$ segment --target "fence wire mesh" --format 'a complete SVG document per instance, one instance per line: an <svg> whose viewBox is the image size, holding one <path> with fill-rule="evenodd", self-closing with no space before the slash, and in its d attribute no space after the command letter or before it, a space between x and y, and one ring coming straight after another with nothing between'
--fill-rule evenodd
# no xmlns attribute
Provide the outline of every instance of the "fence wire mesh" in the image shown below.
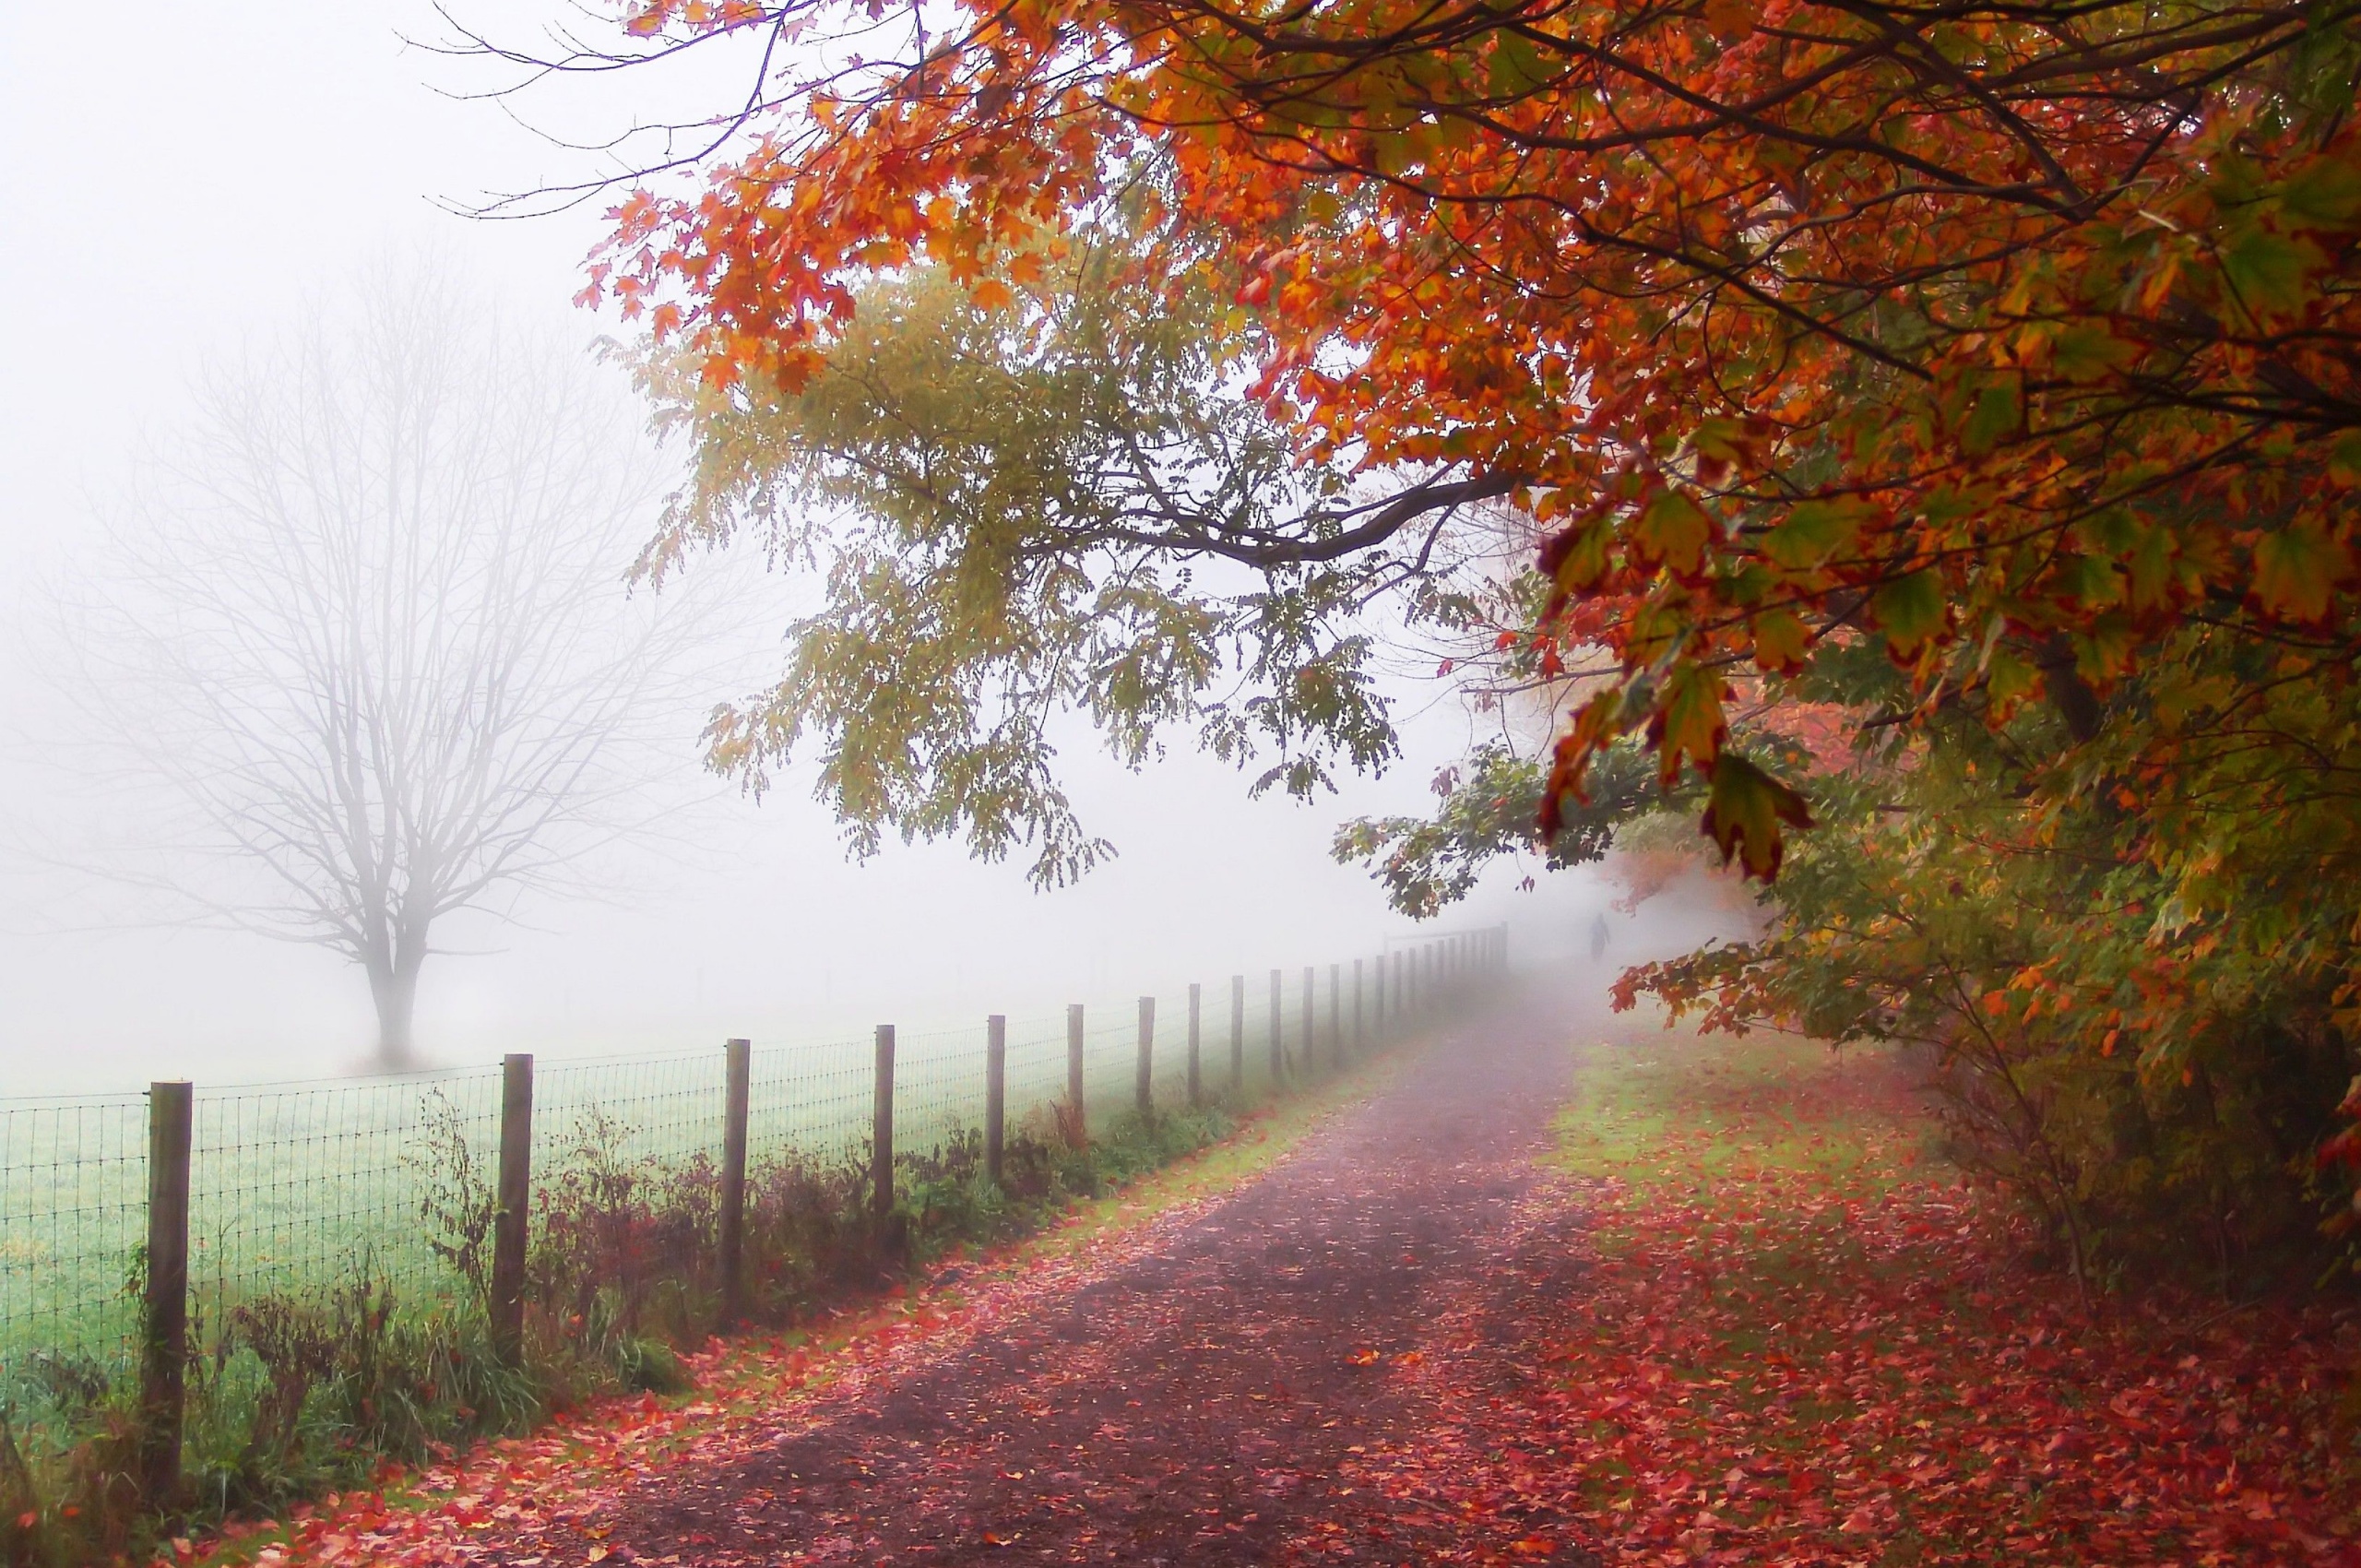
<svg viewBox="0 0 2361 1568"><path fill-rule="evenodd" d="M365 1277L409 1304L453 1300L466 1284L436 1241L436 1215L469 1180L487 1192L499 1158L502 1073L487 1068L365 1080L200 1088L195 1098L190 1180L191 1307L201 1333L262 1296L298 1294ZM118 1367L131 1361L139 1314L135 1285L146 1236L148 1129L145 1095L0 1101L0 1384L13 1386L46 1358L78 1356ZM1364 963L1252 972L1204 982L1196 1001L1199 1081L1204 1099L1255 1099L1374 1045L1439 994L1430 953L1393 951ZM725 1052L719 1048L622 1059L542 1060L534 1070L532 1158L537 1190L585 1167L707 1175L722 1157L727 1095ZM866 1159L875 1111L874 1042L862 1039L755 1047L749 1054L748 1166L756 1170L789 1159L843 1170ZM986 1023L896 1037L894 1107L896 1154L927 1158L984 1125ZM1069 1097L1070 1017L1059 1012L1008 1020L1004 1081L1007 1133L1049 1141L1060 1131L1053 1108ZM1138 1085L1140 998L1098 997L1083 1007L1083 1087L1087 1120L1095 1131L1133 1113ZM1191 996L1183 985L1153 995L1152 1098L1164 1110L1187 1104Z"/></svg>
<svg viewBox="0 0 2361 1568"><path fill-rule="evenodd" d="M555 1061L537 1064L534 1076L533 1168L549 1171L591 1158L673 1169L699 1157L719 1158L726 1089L723 1051L714 1049L633 1059Z"/></svg>
<svg viewBox="0 0 2361 1568"><path fill-rule="evenodd" d="M986 1030L981 1021L972 1028L905 1036L897 1039L895 1080L895 1138L897 1153L910 1155L933 1154L957 1134L977 1133L984 1123Z"/></svg>
<svg viewBox="0 0 2361 1568"><path fill-rule="evenodd" d="M1067 1087L1068 1050L1065 1019L1061 1016L1010 1019L1007 1028L1007 1053L1004 1069L1007 1123L1012 1134L1021 1132L1047 1141L1057 1132L1049 1107L1064 1098Z"/></svg>
<svg viewBox="0 0 2361 1568"><path fill-rule="evenodd" d="M413 1301L450 1297L457 1283L433 1252L421 1221L421 1198L462 1165L488 1170L498 1138L498 1073L477 1070L334 1085L293 1084L200 1091L195 1096L190 1165L190 1277L198 1322L221 1323L258 1297L301 1294L331 1282L363 1279L393 1286L398 1297Z"/></svg>
<svg viewBox="0 0 2361 1568"><path fill-rule="evenodd" d="M148 1138L145 1097L115 1096L22 1102L0 1107L0 1374L14 1379L35 1353L118 1360L129 1354L137 1313L129 1288L145 1235Z"/></svg>
<svg viewBox="0 0 2361 1568"><path fill-rule="evenodd" d="M753 1164L770 1163L789 1156L822 1164L836 1164L854 1157L867 1146L872 1132L874 1074L873 1041L865 1039L769 1048L758 1046L750 1052L749 1159Z"/></svg>

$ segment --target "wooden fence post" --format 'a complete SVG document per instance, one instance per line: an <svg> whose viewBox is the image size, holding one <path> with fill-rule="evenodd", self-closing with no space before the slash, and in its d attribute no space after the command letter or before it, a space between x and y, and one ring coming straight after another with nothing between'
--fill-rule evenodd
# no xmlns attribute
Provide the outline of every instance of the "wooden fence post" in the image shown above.
<svg viewBox="0 0 2361 1568"><path fill-rule="evenodd" d="M988 1179L996 1184L1002 1181L1004 1148L1006 1024L1005 1016L995 1015L988 1016L985 1110L985 1161Z"/></svg>
<svg viewBox="0 0 2361 1568"><path fill-rule="evenodd" d="M1315 1063L1316 1054L1315 1012L1316 1008L1316 968L1306 965L1302 974L1301 1018L1301 1042L1300 1054L1304 1070L1308 1075Z"/></svg>
<svg viewBox="0 0 2361 1568"><path fill-rule="evenodd" d="M1192 981L1189 988L1186 1069L1188 1102L1193 1110L1202 1103L1201 1064L1201 984Z"/></svg>
<svg viewBox="0 0 2361 1568"><path fill-rule="evenodd" d="M874 1037L875 1054L872 1176L872 1212L881 1225L890 1217L894 1202L894 1108L896 1027L888 1023L876 1026Z"/></svg>
<svg viewBox="0 0 2361 1568"><path fill-rule="evenodd" d="M1135 1090L1135 1110L1143 1123L1152 1119L1154 1109L1153 1087L1153 1065L1155 1000L1154 996L1141 996L1138 1003L1138 1047Z"/></svg>
<svg viewBox="0 0 2361 1568"><path fill-rule="evenodd" d="M1275 1087L1285 1080L1285 1062L1282 1035L1283 1016L1283 978L1281 969L1275 968L1270 971L1269 983L1270 1064Z"/></svg>
<svg viewBox="0 0 2361 1568"><path fill-rule="evenodd" d="M1366 1042L1364 1029L1366 986L1363 959L1356 957L1353 967L1352 1048L1356 1055L1363 1051Z"/></svg>
<svg viewBox="0 0 2361 1568"><path fill-rule="evenodd" d="M1085 1018L1083 1004L1073 1004L1068 1008L1068 1099L1071 1111L1070 1140L1072 1147L1082 1148L1087 1142L1085 1099Z"/></svg>
<svg viewBox="0 0 2361 1568"><path fill-rule="evenodd" d="M533 1057L528 1052L504 1055L491 1300L492 1332L495 1352L512 1368L521 1361L526 1255L528 1247L532 1134Z"/></svg>
<svg viewBox="0 0 2361 1568"><path fill-rule="evenodd" d="M743 1236L750 1093L751 1040L735 1037L725 1043L725 1111L718 1224L721 1322L726 1325L734 1324L743 1313Z"/></svg>
<svg viewBox="0 0 2361 1568"><path fill-rule="evenodd" d="M1342 992L1342 964L1332 963L1330 976L1330 1016L1329 1020L1333 1060L1336 1065L1342 1066L1345 1057L1344 1013Z"/></svg>
<svg viewBox="0 0 2361 1568"><path fill-rule="evenodd" d="M1233 975L1231 1003L1230 1064L1230 1086L1233 1096L1242 1104L1245 1091L1245 1052L1244 1031L1246 995L1246 977L1242 974Z"/></svg>
<svg viewBox="0 0 2361 1568"><path fill-rule="evenodd" d="M187 1081L152 1082L149 1091L148 1221L142 1331L141 1478L150 1502L168 1505L179 1491L185 1390L190 1170L193 1127L193 1086Z"/></svg>

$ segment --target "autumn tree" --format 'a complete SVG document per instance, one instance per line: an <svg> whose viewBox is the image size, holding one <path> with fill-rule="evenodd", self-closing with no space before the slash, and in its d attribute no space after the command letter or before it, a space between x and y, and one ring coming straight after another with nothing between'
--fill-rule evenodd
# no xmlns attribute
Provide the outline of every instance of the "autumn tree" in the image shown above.
<svg viewBox="0 0 2361 1568"><path fill-rule="evenodd" d="M1537 669L1602 647L1613 670L1570 696L1533 803L1545 838L1563 828L1617 746L1650 752L1661 787L1700 789L1703 827L1751 873L1769 878L1815 811L1807 779L1734 736L1733 713L1866 650L1898 674L1857 713L1892 780L1937 778L1945 726L1966 722L2009 741L2006 845L2032 866L2059 835L2150 893L2110 907L2109 883L2055 884L2062 924L2107 907L2128 945L2068 983L2076 1049L2129 1051L2146 1082L2198 1084L2203 1028L2177 1014L2222 953L2242 953L2349 1063L2361 985L2350 924L2308 890L2361 882L2354 490L2361 484L2361 131L2353 123L2361 30L2350 4L1833 4L1833 0L1358 3L1254 11L1180 0L950 6L888 15L836 0L734 5L654 0L552 68L582 70L747 44L758 80L706 124L698 152L628 190L589 288L689 356L718 395L753 382L796 391L820 374L874 279L929 266L987 299L1038 300L1043 262L1086 240L1144 163L1157 171L1129 277L1141 289L1216 288L1242 309L1249 392L1304 463L1497 484L1546 534L1521 648ZM2045 993L2058 978L1994 944L1973 968L1974 1003ZM1933 808L1904 790L1863 823Z"/></svg>
<svg viewBox="0 0 2361 1568"><path fill-rule="evenodd" d="M118 831L96 863L114 876L164 894L191 918L329 948L362 968L376 1013L378 1066L417 1065L413 1019L421 973L448 920L465 909L502 914L593 848L644 823L655 731L687 628L623 582L656 494L625 389L603 384L579 350L518 328L430 275L376 277L349 315L317 311L279 340L202 377L188 428L164 442L140 483L109 518L101 564L66 595L80 659L72 685L105 729L103 771L140 779L145 793L110 804Z"/></svg>
<svg viewBox="0 0 2361 1568"><path fill-rule="evenodd" d="M1169 168L1159 213L1183 239L1143 255L1149 283L1209 267L1257 311L1258 392L1312 460L1456 465L1517 492L1557 531L1541 562L1561 592L1532 630L1548 639L1572 600L1617 591L1639 606L1610 633L1624 672L1570 720L1550 797L1574 792L1599 745L1644 729L1669 771L1692 763L1717 780L1713 811L1761 871L1797 805L1751 765L1718 770L1731 661L1786 671L1835 627L1870 629L1930 694L1987 689L2002 707L2045 691L2090 730L2094 695L2197 613L2265 639L2336 619L2352 570L2343 498L2356 477L2348 271L2361 206L2350 115L2355 42L2347 11L2294 6L2095 7L1366 5L1264 16L1191 4L983 8L895 26L824 0L784 6L641 6L627 29L646 60L736 37L764 42L756 88L715 135L706 194L633 191L592 289L691 346L717 386L753 373L791 388L813 373L866 276L927 258L979 285L1021 290L1039 247L1088 226L1143 147ZM622 46L548 62L560 68L613 65Z"/></svg>

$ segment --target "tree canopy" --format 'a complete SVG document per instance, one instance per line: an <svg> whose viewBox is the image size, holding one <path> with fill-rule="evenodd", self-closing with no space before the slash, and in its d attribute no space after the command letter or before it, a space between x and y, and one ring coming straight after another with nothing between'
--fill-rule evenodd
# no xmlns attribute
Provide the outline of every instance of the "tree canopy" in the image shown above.
<svg viewBox="0 0 2361 1568"><path fill-rule="evenodd" d="M1210 293L1240 312L1218 359L1305 475L1480 488L1531 520L1536 575L1496 654L1547 689L1593 649L1610 668L1566 684L1547 766L1483 758L1436 820L1349 829L1408 908L1432 908L1529 808L1542 839L1593 827L1638 753L1750 874L1789 873L1771 944L1644 977L1676 1001L1721 1000L1721 1019L1923 1035L1962 1053L2005 1016L2011 1051L2131 1051L2134 1095L2204 1093L2207 1052L2235 1052L2260 1097L2317 1134L2326 1107L2306 1061L2355 1064L2355 912L2321 890L2358 885L2355 505L2361 476L2361 135L2353 123L2361 33L2353 4L1778 0L1446 0L1233 7L1191 0L1028 0L889 14L838 0L655 0L632 12L627 39L552 64L584 69L753 40L759 78L674 182L651 177L623 198L589 286L691 361L714 397L819 386L883 282L926 271L983 308L1046 309L1059 267L1122 214L1121 286L1157 297ZM1845 766L1805 766L1750 733L1746 713L1807 700L1845 709L1863 743ZM2072 1097L2012 1058L1975 1091L2023 1095L2042 1137L2062 1137ZM2061 1202L2087 1194L2070 1159L2044 1179ZM2236 1120L2224 1095L2189 1117Z"/></svg>
<svg viewBox="0 0 2361 1568"><path fill-rule="evenodd" d="M718 714L707 732L711 761L760 790L801 742L819 750L819 791L865 852L884 835L960 837L990 859L1026 849L1036 882L1059 883L1087 870L1109 848L1078 820L1057 779L1055 722L1081 711L1124 763L1141 765L1167 726L1186 725L1214 755L1259 766L1253 787L1307 795L1327 784L1337 764L1367 771L1399 750L1372 663L1371 612L1460 628L1481 617L1467 557L1495 540L1455 521L1502 487L1439 473L1365 480L1342 462L1299 464L1287 430L1237 391L1238 308L1204 287L1143 288L1115 247L1095 243L1046 264L1024 296L969 288L932 264L861 285L857 312L792 390L758 374L716 386L694 358L656 357L644 377L665 423L686 434L695 465L641 565L658 579L746 532L774 557L816 567L825 603L792 626L783 679Z"/></svg>
<svg viewBox="0 0 2361 1568"><path fill-rule="evenodd" d="M1974 696L1999 713L2044 691L2094 725L2093 697L2164 653L2190 621L2345 661L2351 487L2361 479L2350 261L2361 220L2351 9L2329 6L1694 4L1338 5L1253 12L1192 3L953 8L944 32L827 2L723 6L658 0L631 22L654 50L747 31L861 50L801 80L801 51L749 101L746 147L713 166L702 194L635 191L592 288L691 343L717 385L755 373L791 388L812 376L869 276L928 259L990 299L1026 283L1050 235L1086 226L1144 147L1169 171L1137 267L1149 285L1210 267L1255 311L1256 392L1310 459L1451 467L1506 483L1554 533L1541 562L1560 590L1531 633L1555 638L1569 600L1608 591L1633 602L1605 632L1623 668L1571 718L1548 793L1576 791L1597 748L1644 729L1668 772L1691 763L1716 780L1715 808L1757 871L1795 811L1758 767L1719 769L1732 665L1788 671L1841 626L1876 635L1929 701Z"/></svg>

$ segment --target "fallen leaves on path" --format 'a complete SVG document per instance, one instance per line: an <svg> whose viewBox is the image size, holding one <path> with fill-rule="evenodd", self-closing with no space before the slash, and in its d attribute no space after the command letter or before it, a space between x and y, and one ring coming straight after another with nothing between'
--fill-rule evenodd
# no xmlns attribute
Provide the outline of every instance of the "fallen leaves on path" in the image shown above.
<svg viewBox="0 0 2361 1568"><path fill-rule="evenodd" d="M545 1538L603 1537L602 1520L623 1492L693 1450L702 1462L722 1461L775 1444L823 1390L848 1393L903 1377L1133 1257L1150 1251L1208 1200L1199 1196L1064 1246L1058 1238L1023 1242L968 1265L944 1269L931 1288L905 1291L836 1320L809 1338L798 1336L733 1340L682 1357L699 1395L688 1404L634 1395L594 1401L530 1437L491 1441L456 1461L417 1473L387 1473L399 1491L337 1495L291 1510L286 1518L232 1526L210 1541L175 1540L159 1563L250 1562L256 1568L448 1568L497 1562L510 1568L555 1568L535 1550ZM653 1560L618 1550L616 1561L697 1562L696 1541L683 1541L685 1554ZM595 1545L566 1561L605 1562L609 1554Z"/></svg>

